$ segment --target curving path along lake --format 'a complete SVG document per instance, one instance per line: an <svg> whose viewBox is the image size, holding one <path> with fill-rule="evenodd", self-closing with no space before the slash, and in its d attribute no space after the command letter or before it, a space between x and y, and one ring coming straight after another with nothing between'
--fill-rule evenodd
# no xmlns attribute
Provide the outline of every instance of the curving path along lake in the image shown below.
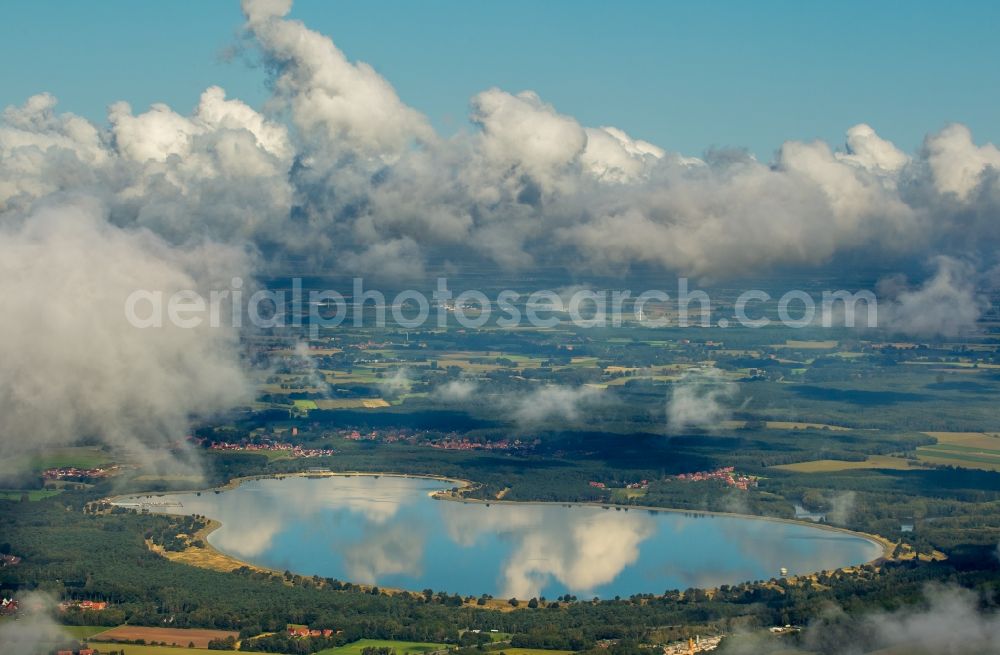
<svg viewBox="0 0 1000 655"><path fill-rule="evenodd" d="M879 544L852 534L807 525L733 516L537 503L468 503L431 499L430 493L450 484L432 479L358 475L249 480L223 491L169 495L182 506L156 508L168 512L205 515L222 523L207 539L217 550L258 566L361 583L414 590L429 588L465 595L488 593L505 598L556 597L570 592L580 598L624 596L777 577L782 566L792 574L834 569L870 561L883 553Z"/></svg>

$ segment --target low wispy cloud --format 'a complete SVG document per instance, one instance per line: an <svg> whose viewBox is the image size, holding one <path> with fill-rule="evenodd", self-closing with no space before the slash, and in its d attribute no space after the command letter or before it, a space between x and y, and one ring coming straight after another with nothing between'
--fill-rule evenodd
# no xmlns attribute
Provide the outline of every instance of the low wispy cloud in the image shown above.
<svg viewBox="0 0 1000 655"><path fill-rule="evenodd" d="M294 372L301 375L305 375L309 387L320 390L319 393L324 397L329 397L329 386L326 380L325 374L319 369L315 360L311 355L308 342L304 341L300 341L296 343L293 352L292 361L294 365Z"/></svg>
<svg viewBox="0 0 1000 655"><path fill-rule="evenodd" d="M377 385L383 395L389 398L394 399L409 392L413 384L409 370L404 367L396 369L385 377L378 380Z"/></svg>
<svg viewBox="0 0 1000 655"><path fill-rule="evenodd" d="M806 647L816 647L828 652L846 655L883 649L896 649L900 652L927 653L946 653L950 655L976 655L995 652L1000 641L1000 614L983 612L980 608L981 597L975 592L952 585L930 585L924 589L924 602L919 605L905 608L892 612L876 612L851 621L842 613L832 613L815 621L808 629L805 638Z"/></svg>
<svg viewBox="0 0 1000 655"><path fill-rule="evenodd" d="M997 646L1000 642L1000 615L994 609L983 610L992 604L974 591L951 585L930 584L924 589L922 602L890 612L849 613L835 604L819 610L800 636L799 645L806 650L795 649L792 638L777 638L761 633L736 633L727 637L724 652L728 655L772 655L798 653L822 653L826 655L860 655L864 653L928 655L980 655L997 652Z"/></svg>
<svg viewBox="0 0 1000 655"><path fill-rule="evenodd" d="M826 514L826 518L832 523L839 525L847 525L853 517L857 500L857 494L853 491L846 491L832 497L829 501L829 509Z"/></svg>
<svg viewBox="0 0 1000 655"><path fill-rule="evenodd" d="M470 400L480 388L478 383L473 380L463 379L458 379L450 381L438 386L435 390L434 395L438 400L455 403Z"/></svg>
<svg viewBox="0 0 1000 655"><path fill-rule="evenodd" d="M605 402L603 390L595 387L585 386L574 387L548 384L526 394L521 394L508 400L507 403L516 422L523 425L536 425L549 421L558 420L572 423L582 420L589 410Z"/></svg>
<svg viewBox="0 0 1000 655"><path fill-rule="evenodd" d="M738 392L738 387L735 382L726 378L722 372L712 368L704 368L689 371L679 380L673 383L666 410L668 431L677 432L692 428L707 429L716 427L731 415L731 404Z"/></svg>
<svg viewBox="0 0 1000 655"><path fill-rule="evenodd" d="M7 316L0 324L0 360L5 368L0 380L0 409L5 431L0 443L0 475L11 475L34 452L87 440L108 445L120 456L157 467L191 466L189 458L182 462L163 455L168 447L183 441L193 417L208 417L247 400L249 388L240 361L238 338L235 330L208 325L184 328L165 320L161 328L137 329L125 318L126 299L136 290L154 290L165 298L177 290L203 289L244 270L243 254L226 246L204 244L188 249L173 248L147 231L124 231L108 223L95 203L80 202L43 207L16 225L0 225L0 291ZM136 314L146 318L157 311L155 298L137 303Z"/></svg>
<svg viewBox="0 0 1000 655"><path fill-rule="evenodd" d="M75 640L53 618L56 604L52 597L40 592L29 592L16 596L19 606L18 618L0 621L0 642L6 652L18 655L47 655L58 648L73 644Z"/></svg>
<svg viewBox="0 0 1000 655"><path fill-rule="evenodd" d="M587 385L573 386L553 384L542 384L531 390L487 390L482 383L473 379L461 378L439 385L431 396L442 403L465 403L477 398L480 394L488 395L490 406L499 408L513 422L523 427L534 427L553 421L576 423L586 418L595 409L606 406L611 401L604 389Z"/></svg>
<svg viewBox="0 0 1000 655"><path fill-rule="evenodd" d="M879 308L879 325L893 332L924 338L943 336L950 337L972 332L976 329L976 322L989 305L988 300L977 290L978 276L973 265L969 262L946 256L939 256L934 259L934 274L918 286L909 285L903 276L894 276L881 281L879 291L884 300Z"/></svg>

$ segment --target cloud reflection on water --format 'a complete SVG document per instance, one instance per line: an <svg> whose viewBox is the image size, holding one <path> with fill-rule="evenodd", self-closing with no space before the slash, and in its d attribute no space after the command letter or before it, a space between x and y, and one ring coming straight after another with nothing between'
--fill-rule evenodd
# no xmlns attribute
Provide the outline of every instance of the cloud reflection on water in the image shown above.
<svg viewBox="0 0 1000 655"><path fill-rule="evenodd" d="M589 595L600 586L611 582L627 567L639 558L639 545L654 533L653 517L642 513L614 511L583 511L571 512L560 506L502 504L483 512L481 506L453 504L442 506L441 511L450 537L457 543L470 546L484 536L494 535L513 544L510 554L502 564L499 579L501 595L505 597L528 598L539 596L552 578L576 594Z"/></svg>
<svg viewBox="0 0 1000 655"><path fill-rule="evenodd" d="M492 593L496 596L526 598L569 593L583 597L663 591L670 588L705 587L775 576L781 566L800 573L858 563L877 556L876 547L852 536L822 531L817 528L730 517L519 503L472 504L430 500L428 492L440 483L396 477L351 476L316 479L302 477L256 480L220 493L182 494L180 512L202 514L220 520L223 525L209 539L219 550L257 564L354 582L419 590L427 587L465 594Z"/></svg>

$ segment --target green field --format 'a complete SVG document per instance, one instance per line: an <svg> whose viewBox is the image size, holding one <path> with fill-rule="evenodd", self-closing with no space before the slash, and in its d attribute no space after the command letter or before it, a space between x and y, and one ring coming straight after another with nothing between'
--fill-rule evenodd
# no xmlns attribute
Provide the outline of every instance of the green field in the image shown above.
<svg viewBox="0 0 1000 655"><path fill-rule="evenodd" d="M205 655L222 652L217 650L166 646L137 645L116 643L112 642L99 642L91 641L87 643L92 647L102 652L113 651L123 651L125 655Z"/></svg>
<svg viewBox="0 0 1000 655"><path fill-rule="evenodd" d="M93 468L112 463L111 456L97 447L80 446L82 447L69 447L52 449L44 454L31 457L30 465L33 470L41 471L51 468L71 467L86 468Z"/></svg>
<svg viewBox="0 0 1000 655"><path fill-rule="evenodd" d="M196 474L143 474L135 477L134 480L144 482L156 481L165 482L197 482L203 480L203 476Z"/></svg>
<svg viewBox="0 0 1000 655"><path fill-rule="evenodd" d="M560 650L551 650L527 648L503 648L497 653L505 653L508 655L570 655L574 651Z"/></svg>
<svg viewBox="0 0 1000 655"><path fill-rule="evenodd" d="M61 626L62 630L68 633L77 639L86 639L96 634L109 630L112 626Z"/></svg>
<svg viewBox="0 0 1000 655"><path fill-rule="evenodd" d="M633 499L640 498L646 495L647 491L648 490L642 489L613 488L615 489L611 489L611 497L613 501L620 502L626 502Z"/></svg>
<svg viewBox="0 0 1000 655"><path fill-rule="evenodd" d="M319 655L361 655L362 650L367 647L388 647L394 649L397 655L417 655L451 648L451 646L444 644L368 639L363 639L340 647L319 651Z"/></svg>
<svg viewBox="0 0 1000 655"><path fill-rule="evenodd" d="M327 382L331 384L372 384L378 382L379 379L372 368L360 366L355 366L350 373L344 371L322 370Z"/></svg>
<svg viewBox="0 0 1000 655"><path fill-rule="evenodd" d="M30 490L0 490L0 499L7 500L20 500L23 494L28 494L28 501L35 501L57 495L62 493L63 489L34 489Z"/></svg>

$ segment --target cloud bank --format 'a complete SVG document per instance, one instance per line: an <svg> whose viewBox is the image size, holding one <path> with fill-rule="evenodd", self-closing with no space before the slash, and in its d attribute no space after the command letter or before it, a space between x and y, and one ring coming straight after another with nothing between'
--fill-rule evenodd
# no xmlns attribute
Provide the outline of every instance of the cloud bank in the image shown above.
<svg viewBox="0 0 1000 655"><path fill-rule="evenodd" d="M124 231L109 224L96 205L81 203L46 206L17 223L0 226L0 292L8 318L0 323L0 358L5 373L0 377L0 404L4 438L0 440L0 475L12 472L31 453L84 440L112 445L117 453L164 466L171 461L153 462L154 452L183 439L191 418L219 412L243 400L247 391L239 360L236 332L207 325L185 330L166 321L163 329L138 329L129 323L123 310L126 298L137 289L160 289L165 296L182 289L201 289L243 269L243 254L229 247L207 244L182 250L173 248L148 231ZM144 305L136 308L143 317L154 310Z"/></svg>
<svg viewBox="0 0 1000 655"><path fill-rule="evenodd" d="M531 426L554 420L573 423L580 420L596 405L606 402L599 388L584 386L575 387L549 384L531 392L502 400L510 407L516 422L522 425Z"/></svg>
<svg viewBox="0 0 1000 655"><path fill-rule="evenodd" d="M881 612L850 620L840 611L835 610L809 626L805 636L806 645L824 652L848 654L870 652L874 649L903 652L965 654L994 652L1000 640L1000 615L980 611L980 598L975 592L952 585L929 585L924 591L924 606L908 607L892 612Z"/></svg>
<svg viewBox="0 0 1000 655"><path fill-rule="evenodd" d="M24 209L53 192L83 191L105 200L117 225L149 227L174 244L196 235L230 243L250 242L264 251L275 268L295 264L405 279L423 273L429 265L469 263L483 259L512 271L556 263L571 269L624 274L640 264L693 275L735 276L782 267L815 268L845 257L912 268L933 255L979 252L991 264L1000 235L995 217L1000 206L1000 150L991 144L976 144L968 128L955 124L929 135L920 150L908 155L864 123L848 128L843 145L795 141L781 144L772 162L763 162L740 150L712 151L695 158L637 139L612 126L586 126L549 104L535 92L488 89L470 99L469 128L448 139L435 133L426 117L400 100L391 84L366 63L350 60L329 38L287 17L289 2L247 1L243 3L246 40L270 75L273 96L264 114L211 86L190 114L159 104L138 115L125 103L111 104L106 127L57 111L55 97L42 93L4 112L0 135L0 210Z"/></svg>
<svg viewBox="0 0 1000 655"><path fill-rule="evenodd" d="M0 116L0 221L4 294L18 319L4 322L0 411L6 412L4 450L92 437L141 450L181 435L189 419L238 403L243 387L231 332L133 333L118 324L120 295L130 288L187 288L207 280L206 261L247 274L294 270L350 273L408 281L439 265L453 271L486 263L511 271L554 265L592 275L628 273L639 266L718 278L786 268L815 269L849 257L856 267L872 263L911 271L934 256L943 263L924 285L899 286L892 322L919 334L959 334L978 318L978 286L985 279L956 261L976 261L976 271L994 267L1000 238L1000 149L976 142L968 129L955 123L928 135L918 152L905 153L864 123L848 128L843 145L788 140L767 163L739 150L715 150L694 158L636 138L613 126L585 126L534 92L489 88L470 99L468 128L444 138L369 65L351 59L329 38L288 17L289 1L245 0L244 40L267 72L273 95L263 110L252 107L212 85L189 112L159 104L138 112L124 102L112 102L103 126L58 110L56 97L43 90ZM572 420L578 401L545 391L516 413L531 422L538 406ZM674 424L697 425L712 420L685 408L681 389L673 411ZM256 254L251 265L231 254L248 250ZM935 302L948 309L931 316L923 308Z"/></svg>

